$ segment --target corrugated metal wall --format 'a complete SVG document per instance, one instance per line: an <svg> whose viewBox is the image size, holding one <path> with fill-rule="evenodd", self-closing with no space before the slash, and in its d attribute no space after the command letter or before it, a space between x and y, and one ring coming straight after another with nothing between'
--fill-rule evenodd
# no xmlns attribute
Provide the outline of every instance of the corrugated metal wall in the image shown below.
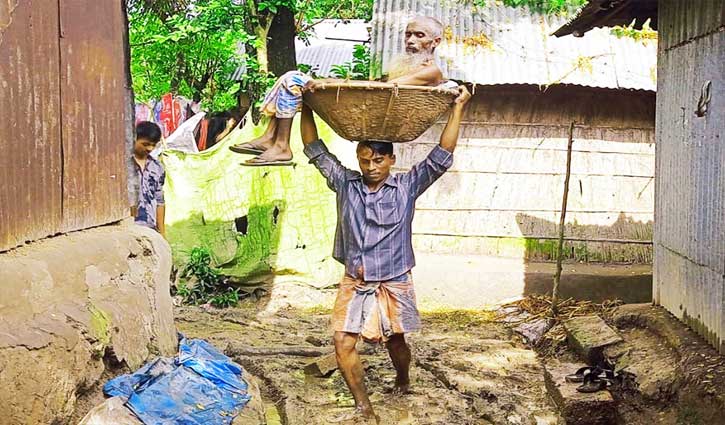
<svg viewBox="0 0 725 425"><path fill-rule="evenodd" d="M543 93L536 86L479 88L467 108L453 167L418 200L414 225L414 245L421 251L451 254L480 254L540 260L551 260L553 243L558 236L557 227L564 179L568 127L572 119L576 121L566 232L567 257L582 261L651 263L654 190L654 93L595 89L573 86L553 87ZM401 172L424 158L439 138L445 125L441 121L415 143L395 145Z"/></svg>
<svg viewBox="0 0 725 425"><path fill-rule="evenodd" d="M62 132L64 169L63 180L64 207L63 212L63 231L76 230L114 221L128 215L128 200L126 192L125 155L125 98L126 80L123 38L125 29L121 1L96 1L60 0L61 36L60 40L61 56L61 104L63 116Z"/></svg>
<svg viewBox="0 0 725 425"><path fill-rule="evenodd" d="M725 0L707 0L695 9L687 0L661 0L659 6L660 47L658 68L659 90L657 97L657 139L654 288L655 301L689 324L725 354L725 179L725 147L723 142L725 123L725 34L722 30ZM699 118L695 113L706 81L711 81L710 98L707 114Z"/></svg>
<svg viewBox="0 0 725 425"><path fill-rule="evenodd" d="M490 0L484 8L476 7L470 2L427 0L376 0L372 25L372 51L386 69L392 58L404 51L404 29L411 16L422 15L437 18L446 28L442 42L437 51L439 65L448 78L484 85L507 84L535 84L544 86L559 83L605 88L618 88L655 90L656 41L639 42L631 39L612 36L609 28L592 30L582 39L571 37L555 37L550 35L567 21L564 17L531 13L527 7L507 7Z"/></svg>
<svg viewBox="0 0 725 425"><path fill-rule="evenodd" d="M0 250L52 234L60 229L62 218L61 206L62 198L61 182L62 176L60 109L60 90L57 72L59 68L58 19L58 3L54 1L35 2L21 1L14 8L0 6L0 118L0 214Z"/></svg>
<svg viewBox="0 0 725 425"><path fill-rule="evenodd" d="M49 235L118 221L127 215L125 158L126 154L126 127L129 121L124 112L126 83L123 42L124 30L121 1L69 0L40 1L18 0L0 4L0 110L3 118L0 128L0 179L0 252Z"/></svg>

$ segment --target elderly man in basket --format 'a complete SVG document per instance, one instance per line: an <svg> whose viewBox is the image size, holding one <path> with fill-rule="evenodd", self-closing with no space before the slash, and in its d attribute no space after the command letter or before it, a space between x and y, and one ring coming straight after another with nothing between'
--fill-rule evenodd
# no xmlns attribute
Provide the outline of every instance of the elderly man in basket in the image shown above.
<svg viewBox="0 0 725 425"><path fill-rule="evenodd" d="M290 133L294 116L301 108L303 91L313 90L321 80L313 80L310 76L298 71L290 71L279 78L264 100L261 110L262 114L271 118L264 134L250 142L230 147L232 151L239 153L257 155L243 164L248 166L292 165L292 152L289 146ZM405 33L405 54L395 59L389 67L388 81L403 85L437 86L443 84L452 84L443 81L443 76L434 59L435 48L440 44L443 30L442 24L435 19L421 16L413 18L407 25Z"/></svg>
<svg viewBox="0 0 725 425"><path fill-rule="evenodd" d="M412 247L411 228L417 198L452 166L464 106L471 96L465 86L459 86L459 92L439 142L423 161L413 166L409 172L392 175L390 171L396 160L391 142L359 142L356 151L360 172L345 168L319 138L311 109L305 104L302 108L301 134L305 154L326 179L329 187L336 192L338 219L334 243L333 257L344 265L345 273L338 290L331 321L335 351L339 368L355 400L356 409L335 418L329 418L329 422L363 423L373 420L378 423L379 417L374 413L364 382L364 371L355 345L360 338L370 342L384 342L396 371L396 378L393 393L404 394L409 391L411 354L404 335L421 327L411 273L415 260Z"/></svg>

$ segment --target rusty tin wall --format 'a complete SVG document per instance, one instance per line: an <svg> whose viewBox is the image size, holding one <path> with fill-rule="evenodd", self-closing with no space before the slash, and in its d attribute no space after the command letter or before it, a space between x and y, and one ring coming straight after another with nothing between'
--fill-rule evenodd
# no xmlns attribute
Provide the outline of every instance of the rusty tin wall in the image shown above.
<svg viewBox="0 0 725 425"><path fill-rule="evenodd" d="M33 2L29 1L14 2L0 2L0 130L0 250L19 245L28 240L38 239L57 232L61 223L62 176L58 69L59 57L58 34L58 3L54 1Z"/></svg>
<svg viewBox="0 0 725 425"><path fill-rule="evenodd" d="M63 178L64 186L63 231L75 230L118 220L128 215L126 189L125 156L125 108L126 92L125 53L123 39L125 30L121 1L91 1L61 0L60 16L61 78L61 102L63 117L62 129L64 170Z"/></svg>
<svg viewBox="0 0 725 425"><path fill-rule="evenodd" d="M719 0L716 8L709 0L710 8L691 8L685 14L685 1L660 1L660 33L663 40L659 51L656 136L657 142L655 226L654 300L689 324L725 354L725 197L725 150L723 139L725 108L725 34L712 23L714 10L722 28L722 11L725 1ZM696 115L706 81L710 81L710 100L705 116Z"/></svg>
<svg viewBox="0 0 725 425"><path fill-rule="evenodd" d="M0 3L0 107L3 115L0 128L0 146L4 147L0 161L0 251L53 234L95 226L117 221L127 215L125 152L127 115L125 109L127 79L124 70L123 36L125 31L121 2L86 0L63 0L47 1L15 0Z"/></svg>

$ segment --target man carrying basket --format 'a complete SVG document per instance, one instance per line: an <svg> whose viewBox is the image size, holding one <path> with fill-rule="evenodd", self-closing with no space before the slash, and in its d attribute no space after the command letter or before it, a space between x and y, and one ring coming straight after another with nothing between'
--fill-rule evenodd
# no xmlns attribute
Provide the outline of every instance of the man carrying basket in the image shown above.
<svg viewBox="0 0 725 425"><path fill-rule="evenodd" d="M418 330L421 326L411 274L415 261L412 248L411 227L417 198L441 176L452 164L465 103L472 97L465 86L461 86L439 143L424 160L407 172L393 175L389 171L396 161L391 142L360 142L356 149L360 172L345 168L319 138L311 109L305 104L302 108L301 134L305 154L326 179L329 187L337 193L337 209L338 219L332 257L345 265L345 274L339 287L332 316L333 337L338 366L355 400L356 410L330 422L378 419L373 410L364 383L364 371L355 346L359 338L369 341L385 343L397 373L394 392L403 394L409 391L411 353L404 337L406 333Z"/></svg>

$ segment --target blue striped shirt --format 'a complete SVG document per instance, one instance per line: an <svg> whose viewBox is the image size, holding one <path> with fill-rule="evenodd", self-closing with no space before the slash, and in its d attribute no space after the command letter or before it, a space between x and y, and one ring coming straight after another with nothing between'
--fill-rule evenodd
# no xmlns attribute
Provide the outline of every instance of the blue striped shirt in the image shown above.
<svg viewBox="0 0 725 425"><path fill-rule="evenodd" d="M134 188L134 193L138 194L136 207L137 211L135 219L136 224L152 228L158 230L157 223L157 207L164 205L163 187L165 179L165 172L161 163L150 155L148 154L144 169L142 169L135 160L133 161L137 175L138 188Z"/></svg>
<svg viewBox="0 0 725 425"><path fill-rule="evenodd" d="M417 164L408 172L390 175L379 190L371 193L363 181L361 173L345 168L335 156L329 152L321 139L305 146L304 152L327 180L327 184L337 195L337 210L338 218L332 257L345 265L346 274L369 282L394 280L403 276L415 266L415 260L412 245L412 224L416 199L452 165L453 155L437 145L425 160Z"/></svg>

